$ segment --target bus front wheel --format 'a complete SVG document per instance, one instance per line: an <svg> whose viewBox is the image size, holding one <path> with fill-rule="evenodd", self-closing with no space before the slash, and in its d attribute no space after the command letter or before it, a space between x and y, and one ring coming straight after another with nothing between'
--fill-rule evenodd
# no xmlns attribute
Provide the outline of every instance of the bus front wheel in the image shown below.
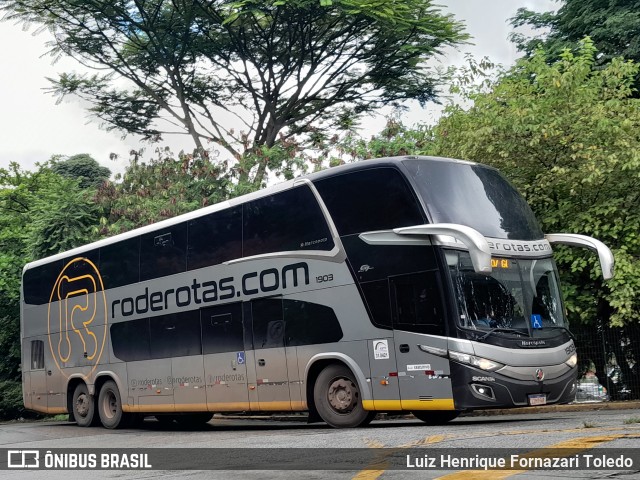
<svg viewBox="0 0 640 480"><path fill-rule="evenodd" d="M82 427L88 427L94 425L96 417L95 414L95 402L93 396L90 395L86 384L80 383L75 388L73 396L73 415L78 425Z"/></svg>
<svg viewBox="0 0 640 480"><path fill-rule="evenodd" d="M437 410L425 410L423 411L413 411L412 414L417 418L425 423L429 425L441 425L445 424L454 419L458 417L460 413L459 411L451 410L435 411Z"/></svg>
<svg viewBox="0 0 640 480"><path fill-rule="evenodd" d="M319 415L328 424L336 428L351 428L367 425L375 416L375 412L365 411L362 405L360 389L354 375L346 366L333 364L327 367L319 373L314 386L314 402Z"/></svg>
<svg viewBox="0 0 640 480"><path fill-rule="evenodd" d="M106 428L113 429L124 426L126 415L122 410L122 406L120 394L117 386L115 382L111 380L105 382L100 390L98 398L98 411L102 425Z"/></svg>

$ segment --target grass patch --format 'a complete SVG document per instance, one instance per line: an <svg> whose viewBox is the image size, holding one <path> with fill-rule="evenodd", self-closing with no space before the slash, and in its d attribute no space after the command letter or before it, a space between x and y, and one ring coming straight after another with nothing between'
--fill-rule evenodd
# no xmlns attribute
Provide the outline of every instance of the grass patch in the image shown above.
<svg viewBox="0 0 640 480"><path fill-rule="evenodd" d="M586 421L583 421L583 428L595 428L597 425L595 423Z"/></svg>
<svg viewBox="0 0 640 480"><path fill-rule="evenodd" d="M624 424L631 424L640 423L640 417L631 417L631 418L624 420Z"/></svg>

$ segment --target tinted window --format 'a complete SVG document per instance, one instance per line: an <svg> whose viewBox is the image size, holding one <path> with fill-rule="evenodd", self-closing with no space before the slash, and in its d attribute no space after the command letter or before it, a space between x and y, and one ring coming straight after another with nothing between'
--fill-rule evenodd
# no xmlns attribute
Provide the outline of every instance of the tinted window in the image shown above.
<svg viewBox="0 0 640 480"><path fill-rule="evenodd" d="M280 347L284 347L284 325L282 301L279 299L252 300L253 337L255 349Z"/></svg>
<svg viewBox="0 0 640 480"><path fill-rule="evenodd" d="M100 248L100 272L106 289L114 288L125 285L136 283L139 281L139 238L136 237Z"/></svg>
<svg viewBox="0 0 640 480"><path fill-rule="evenodd" d="M151 358L149 331L149 319L145 319L116 323L110 326L112 347L115 357L123 361L131 361L146 360Z"/></svg>
<svg viewBox="0 0 640 480"><path fill-rule="evenodd" d="M99 262L99 250L94 250L75 257L66 258L62 263L64 266L64 274L60 279L58 284L57 291L52 298L52 301L85 294L85 292L92 293L103 290L99 278L96 277L95 268L98 268Z"/></svg>
<svg viewBox="0 0 640 480"><path fill-rule="evenodd" d="M296 188L265 197L248 203L244 205L243 223L244 227L243 236L243 256L248 256L281 251L310 250L331 250L334 245L330 232L320 208L311 190L305 186Z"/></svg>
<svg viewBox="0 0 640 480"><path fill-rule="evenodd" d="M44 342L41 340L31 341L31 370L44 369Z"/></svg>
<svg viewBox="0 0 640 480"><path fill-rule="evenodd" d="M222 262L242 257L242 209L238 207L210 214L193 220L189 222L188 239L188 270L191 270L222 263Z"/></svg>
<svg viewBox="0 0 640 480"><path fill-rule="evenodd" d="M23 277L24 302L28 304L43 304L48 303L54 286L58 277L61 272L63 265L61 261L57 261L52 263L27 270Z"/></svg>
<svg viewBox="0 0 640 480"><path fill-rule="evenodd" d="M387 279L377 281L362 283L361 287L375 326L383 328L391 328L392 322L389 293L389 287Z"/></svg>
<svg viewBox="0 0 640 480"><path fill-rule="evenodd" d="M317 181L315 184L325 203L341 236L368 231L381 230L414 225L425 223L421 210L411 190L402 176L395 168L377 168L369 170L359 171Z"/></svg>
<svg viewBox="0 0 640 480"><path fill-rule="evenodd" d="M151 318L149 323L151 358L163 358L183 356L198 355L202 353L201 343L200 320L197 310L183 313L165 315Z"/></svg>
<svg viewBox="0 0 640 480"><path fill-rule="evenodd" d="M187 226L185 222L168 228L152 232L141 236L140 243L140 280L142 281L174 274L186 271Z"/></svg>
<svg viewBox="0 0 640 480"><path fill-rule="evenodd" d="M343 335L339 322L333 310L329 307L323 305L301 301L289 300L284 300L285 336L285 342L287 346L295 346L328 343L339 341Z"/></svg>
<svg viewBox="0 0 640 480"><path fill-rule="evenodd" d="M435 223L455 223L469 226L477 230L487 237L527 240L541 239L543 235L533 213L524 199L496 170L479 165L438 161L418 160L410 160L403 162L412 175Z"/></svg>
<svg viewBox="0 0 640 480"><path fill-rule="evenodd" d="M385 279L392 276L404 273L422 271L438 268L434 248L430 246L381 245L368 245L355 234L341 238L358 281L364 282Z"/></svg>
<svg viewBox="0 0 640 480"><path fill-rule="evenodd" d="M99 268L100 262L100 250L94 250L63 260L63 265L68 266L64 273L71 278L89 275L95 278L95 271L93 267ZM69 265L70 262L76 259L80 259L79 261L75 261ZM86 258L89 262L82 260ZM97 285L99 291L101 286Z"/></svg>
<svg viewBox="0 0 640 480"><path fill-rule="evenodd" d="M243 336L242 309L241 302L217 307L202 309L201 314L203 353L208 354L227 352L235 352L244 351Z"/></svg>
<svg viewBox="0 0 640 480"><path fill-rule="evenodd" d="M395 312L394 325L397 329L437 335L445 334L441 290L436 271L395 277L391 280L395 296Z"/></svg>

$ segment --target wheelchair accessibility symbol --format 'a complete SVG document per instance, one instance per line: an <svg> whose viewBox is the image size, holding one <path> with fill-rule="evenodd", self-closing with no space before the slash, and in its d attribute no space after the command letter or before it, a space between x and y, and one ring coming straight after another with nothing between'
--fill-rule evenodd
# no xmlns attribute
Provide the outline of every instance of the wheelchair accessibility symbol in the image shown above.
<svg viewBox="0 0 640 480"><path fill-rule="evenodd" d="M532 314L531 317L531 325L533 329L541 329L543 328L542 323L542 319L541 315L537 314Z"/></svg>
<svg viewBox="0 0 640 480"><path fill-rule="evenodd" d="M245 364L245 352L237 352L237 364L241 365Z"/></svg>

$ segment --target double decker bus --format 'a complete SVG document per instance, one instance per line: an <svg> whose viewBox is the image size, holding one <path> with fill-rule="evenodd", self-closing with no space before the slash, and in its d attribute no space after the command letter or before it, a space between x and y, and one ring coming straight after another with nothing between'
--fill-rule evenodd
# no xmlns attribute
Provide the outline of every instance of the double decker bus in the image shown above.
<svg viewBox="0 0 640 480"><path fill-rule="evenodd" d="M150 414L165 422L206 423L214 413L309 411L309 421L324 421L335 428L364 426L379 412L410 412L428 424L446 423L463 411L571 402L576 394L576 348L569 331L551 245L559 242L597 251L605 280L614 274L611 250L593 238L572 234L543 234L527 203L496 169L466 161L428 157L400 157L371 160L329 169L27 264L23 272L21 318L24 407L43 413L68 413L78 425L117 428Z"/></svg>

